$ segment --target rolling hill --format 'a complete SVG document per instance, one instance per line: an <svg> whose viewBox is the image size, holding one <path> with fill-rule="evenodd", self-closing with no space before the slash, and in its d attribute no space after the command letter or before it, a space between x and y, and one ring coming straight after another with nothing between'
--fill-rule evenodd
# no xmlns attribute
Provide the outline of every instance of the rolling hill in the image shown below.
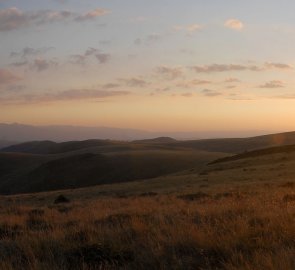
<svg viewBox="0 0 295 270"><path fill-rule="evenodd" d="M193 150L187 149L163 148L162 145L140 145L132 143L126 143L103 141L88 141L84 142L73 142L56 144L52 142L35 142L18 145L9 148L12 152L7 153L5 152L0 153L0 169L2 173L0 176L0 193L5 194L24 193L63 189L83 187L95 185L108 184L147 179L170 174L193 168L201 168L209 162L227 155L228 154ZM18 153L22 151L27 153Z"/></svg>
<svg viewBox="0 0 295 270"><path fill-rule="evenodd" d="M105 140L72 141L59 143L48 141L39 141L23 143L7 147L0 151L0 193L5 194L25 193L92 186L127 182L169 176L184 173L188 175L197 175L201 172L211 170L206 164L220 163L227 161L227 165L240 160L253 160L264 156L268 158L274 155L291 154L295 151L295 133L291 132L248 138L181 141L166 137L128 142Z"/></svg>
<svg viewBox="0 0 295 270"><path fill-rule="evenodd" d="M42 154L56 154L70 152L86 148L98 147L103 146L120 144L109 140L87 140L85 141L73 141L58 143L51 141L36 141L23 143L9 146L0 150L3 152L19 152L23 153Z"/></svg>
<svg viewBox="0 0 295 270"><path fill-rule="evenodd" d="M236 138L214 139L197 140L179 141L166 144L172 146L183 147L200 150L217 152L236 153L240 153L257 149L267 148L277 146L286 145L290 145L295 144L295 132L289 132L285 133L282 133L266 135L247 138Z"/></svg>
<svg viewBox="0 0 295 270"><path fill-rule="evenodd" d="M139 148L144 149L151 148L182 149L189 149L213 152L219 152L235 154L253 150L279 146L295 144L295 132L289 132L285 133L281 133L245 138L232 138L216 139L194 140L178 140L168 137L160 137L151 139L137 140L131 142L125 141L102 140L71 141L58 143L51 141L33 141L9 146L0 150L3 152L20 152L38 154L55 154L75 151L88 148L90 152L90 148L101 147L107 147L111 148L115 147L129 149Z"/></svg>

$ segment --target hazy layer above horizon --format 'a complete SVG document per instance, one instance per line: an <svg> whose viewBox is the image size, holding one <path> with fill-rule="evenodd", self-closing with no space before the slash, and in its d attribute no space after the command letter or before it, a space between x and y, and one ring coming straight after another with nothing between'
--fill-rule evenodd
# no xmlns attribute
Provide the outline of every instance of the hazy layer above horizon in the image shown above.
<svg viewBox="0 0 295 270"><path fill-rule="evenodd" d="M158 137L169 137L181 140L200 139L223 138L251 137L261 135L268 134L271 132L257 131L230 131L226 132L220 131L191 131L175 132L171 131L161 132L132 129L123 129L107 127L93 127L71 126L64 126L60 125L50 126L36 126L17 124L0 124L0 140L5 141L12 141L19 142L39 140L67 141L74 140L100 139L123 140L133 140L150 139Z"/></svg>

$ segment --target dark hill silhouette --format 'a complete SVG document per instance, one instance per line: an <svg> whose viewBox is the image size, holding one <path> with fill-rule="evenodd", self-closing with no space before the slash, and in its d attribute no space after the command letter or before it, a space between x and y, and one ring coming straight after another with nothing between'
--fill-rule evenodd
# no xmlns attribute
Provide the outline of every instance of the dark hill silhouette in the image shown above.
<svg viewBox="0 0 295 270"><path fill-rule="evenodd" d="M177 142L177 140L170 137L159 137L151 139L140 140L132 141L135 143L148 143L146 144L153 143L157 144L160 143L172 143Z"/></svg>
<svg viewBox="0 0 295 270"><path fill-rule="evenodd" d="M42 155L40 160L37 155L28 154L8 153L0 154L0 156L11 155L12 157L7 163L9 165L3 178L0 177L0 193L5 194L26 193L53 190L75 188L96 185L117 183L157 177L181 171L192 168L200 168L216 158L225 156L224 154L195 151L148 150L148 151L119 152L106 154L100 154L86 153L82 154L65 156L53 155ZM24 159L36 157L36 161L28 167L20 160L13 160L14 156L22 155Z"/></svg>
<svg viewBox="0 0 295 270"><path fill-rule="evenodd" d="M69 152L87 148L102 147L115 147L128 149L136 147L143 148L143 147L148 148L153 147L169 149L176 149L185 148L193 150L198 150L214 152L232 153L235 154L253 150L286 145L291 145L295 144L295 132L289 132L287 133L282 133L246 138L233 138L217 139L195 140L182 141L167 137L162 137L151 139L132 141L134 142L123 142L107 140L96 140L74 141L59 143L48 141L43 141L29 142L10 146L2 149L1 152L21 152L39 154L53 154Z"/></svg>
<svg viewBox="0 0 295 270"><path fill-rule="evenodd" d="M1 152L17 152L37 154L56 154L69 152L87 148L120 144L113 141L107 140L87 140L85 141L74 141L58 143L50 141L39 141L29 142L13 145L2 149Z"/></svg>
<svg viewBox="0 0 295 270"><path fill-rule="evenodd" d="M17 144L19 142L14 141L4 140L0 140L0 150L3 148L13 145Z"/></svg>

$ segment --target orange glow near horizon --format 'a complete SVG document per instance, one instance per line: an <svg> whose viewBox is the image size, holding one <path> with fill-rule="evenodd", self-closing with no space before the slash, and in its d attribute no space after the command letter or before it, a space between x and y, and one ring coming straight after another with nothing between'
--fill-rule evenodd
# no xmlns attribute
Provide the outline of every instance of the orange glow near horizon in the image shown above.
<svg viewBox="0 0 295 270"><path fill-rule="evenodd" d="M287 115L292 115L294 110L294 100L255 100L243 101L225 100L218 98L208 100L201 97L163 97L155 99L148 96L139 96L141 97L123 98L126 100L107 100L100 102L85 101L59 102L43 104L39 104L7 106L1 108L3 112L0 116L0 122L10 123L15 122L36 125L64 125L87 126L102 126L124 128L130 128L154 131L208 131L212 130L217 131L278 130L291 130L295 129L294 123L284 117Z"/></svg>

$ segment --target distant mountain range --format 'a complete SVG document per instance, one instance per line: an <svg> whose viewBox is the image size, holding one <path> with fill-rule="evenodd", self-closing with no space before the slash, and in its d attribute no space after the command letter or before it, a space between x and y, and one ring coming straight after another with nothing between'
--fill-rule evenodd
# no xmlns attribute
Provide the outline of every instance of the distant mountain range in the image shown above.
<svg viewBox="0 0 295 270"><path fill-rule="evenodd" d="M152 139L158 137L170 137L183 140L194 139L241 137L246 137L270 133L266 131L230 132L232 131L224 132L217 131L205 132L152 132L134 129L125 129L105 127L92 127L70 126L35 126L19 124L0 124L0 148L4 147L12 144L9 142L17 142L36 141L49 140L58 142L67 141L73 141L93 139L104 139L128 141L135 140Z"/></svg>
<svg viewBox="0 0 295 270"><path fill-rule="evenodd" d="M18 124L0 124L0 140L4 141L6 140L23 142L28 141L45 140L58 141L56 142L77 140L98 139L126 140L151 138L154 136L148 132L134 129L125 129L102 127L91 127L69 126L34 126Z"/></svg>
<svg viewBox="0 0 295 270"><path fill-rule="evenodd" d="M18 141L14 141L4 140L0 140L0 149L13 145L18 143Z"/></svg>

